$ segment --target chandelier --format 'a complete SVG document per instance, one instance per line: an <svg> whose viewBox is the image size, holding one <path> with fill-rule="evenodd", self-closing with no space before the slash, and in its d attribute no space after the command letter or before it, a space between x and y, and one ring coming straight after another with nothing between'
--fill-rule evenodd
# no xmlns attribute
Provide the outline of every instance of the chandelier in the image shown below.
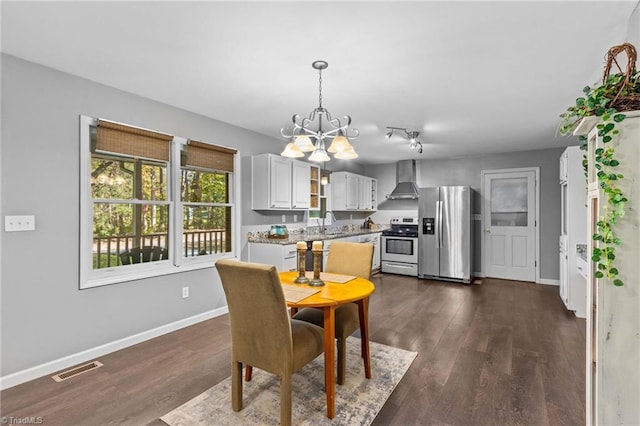
<svg viewBox="0 0 640 426"><path fill-rule="evenodd" d="M336 159L350 160L358 157L348 138L356 139L359 135L359 131L355 128L349 129L351 122L351 117L347 115L343 117L344 121L332 118L330 113L322 105L322 71L328 67L328 62L320 60L312 62L312 67L319 72L319 106L312 111L309 116L304 118L297 114L292 117L293 129L281 128L281 135L289 141L281 155L285 157L294 158L303 157L305 152L311 152L308 159L315 162L325 162L330 160L328 153L332 153ZM325 149L325 142L327 138L332 138L330 146Z"/></svg>
<svg viewBox="0 0 640 426"><path fill-rule="evenodd" d="M398 131L403 132L409 141L411 150L417 151L421 155L423 152L422 142L418 140L419 132L415 131L405 128L401 128L397 127L387 126L386 128L390 130L386 134L387 139L390 139L394 132L394 131Z"/></svg>

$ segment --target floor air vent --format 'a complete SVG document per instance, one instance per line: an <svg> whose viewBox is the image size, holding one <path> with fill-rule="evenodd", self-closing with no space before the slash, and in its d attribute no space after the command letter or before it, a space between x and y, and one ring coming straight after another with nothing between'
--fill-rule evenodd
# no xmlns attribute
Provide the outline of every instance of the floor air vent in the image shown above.
<svg viewBox="0 0 640 426"><path fill-rule="evenodd" d="M92 362L79 366L61 373L53 376L52 377L56 382L60 382L76 376L103 366L103 364L97 361Z"/></svg>

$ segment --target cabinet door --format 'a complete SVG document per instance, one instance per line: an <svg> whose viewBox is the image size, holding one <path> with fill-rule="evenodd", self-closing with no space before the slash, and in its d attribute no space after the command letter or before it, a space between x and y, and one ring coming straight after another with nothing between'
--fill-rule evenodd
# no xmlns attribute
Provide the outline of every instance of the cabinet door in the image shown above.
<svg viewBox="0 0 640 426"><path fill-rule="evenodd" d="M291 184L292 174L291 170L292 168L290 160L273 156L275 157L270 157L270 189L270 204L271 208L291 208L292 202L292 188Z"/></svg>
<svg viewBox="0 0 640 426"><path fill-rule="evenodd" d="M342 172L336 172L331 175L331 195L332 203L331 210L342 211L347 210L347 201L346 178L346 173Z"/></svg>
<svg viewBox="0 0 640 426"><path fill-rule="evenodd" d="M380 239L381 234L377 233L375 237L374 244L374 252L373 265L373 269L380 269L381 265L381 260L380 245L381 237Z"/></svg>
<svg viewBox="0 0 640 426"><path fill-rule="evenodd" d="M292 164L292 178L291 182L292 188L292 195L291 208L296 209L308 209L310 206L310 188L311 166L306 163L294 161Z"/></svg>
<svg viewBox="0 0 640 426"><path fill-rule="evenodd" d="M356 175L348 174L346 176L346 210L354 210L358 209L358 179Z"/></svg>
<svg viewBox="0 0 640 426"><path fill-rule="evenodd" d="M568 291L568 279L569 277L567 252L560 251L559 257L560 265L560 295L563 302L567 307L568 305L569 298Z"/></svg>
<svg viewBox="0 0 640 426"><path fill-rule="evenodd" d="M358 179L358 210L371 210L371 178L360 176L356 179Z"/></svg>

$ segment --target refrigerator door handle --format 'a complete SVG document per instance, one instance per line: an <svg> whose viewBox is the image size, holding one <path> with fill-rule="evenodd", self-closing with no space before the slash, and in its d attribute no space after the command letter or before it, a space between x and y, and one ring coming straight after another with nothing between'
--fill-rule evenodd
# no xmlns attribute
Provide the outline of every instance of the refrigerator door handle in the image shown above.
<svg viewBox="0 0 640 426"><path fill-rule="evenodd" d="M442 201L436 201L435 235L436 239L436 248L442 248L441 234L442 218Z"/></svg>

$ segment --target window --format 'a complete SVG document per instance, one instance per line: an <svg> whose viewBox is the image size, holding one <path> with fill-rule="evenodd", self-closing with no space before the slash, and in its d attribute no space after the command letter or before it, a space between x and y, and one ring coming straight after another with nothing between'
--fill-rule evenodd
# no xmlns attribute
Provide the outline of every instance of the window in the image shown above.
<svg viewBox="0 0 640 426"><path fill-rule="evenodd" d="M234 218L235 211L233 201L235 150L173 136L99 119L81 117L81 287L85 288L182 271L191 267L211 267L216 257L228 255L233 252Z"/></svg>
<svg viewBox="0 0 640 426"><path fill-rule="evenodd" d="M230 193L230 174L233 170L233 159L235 151L195 141L190 141L181 152L181 175L180 179L182 210L182 250L185 258L212 254L227 253L231 252L231 233L232 207Z"/></svg>

